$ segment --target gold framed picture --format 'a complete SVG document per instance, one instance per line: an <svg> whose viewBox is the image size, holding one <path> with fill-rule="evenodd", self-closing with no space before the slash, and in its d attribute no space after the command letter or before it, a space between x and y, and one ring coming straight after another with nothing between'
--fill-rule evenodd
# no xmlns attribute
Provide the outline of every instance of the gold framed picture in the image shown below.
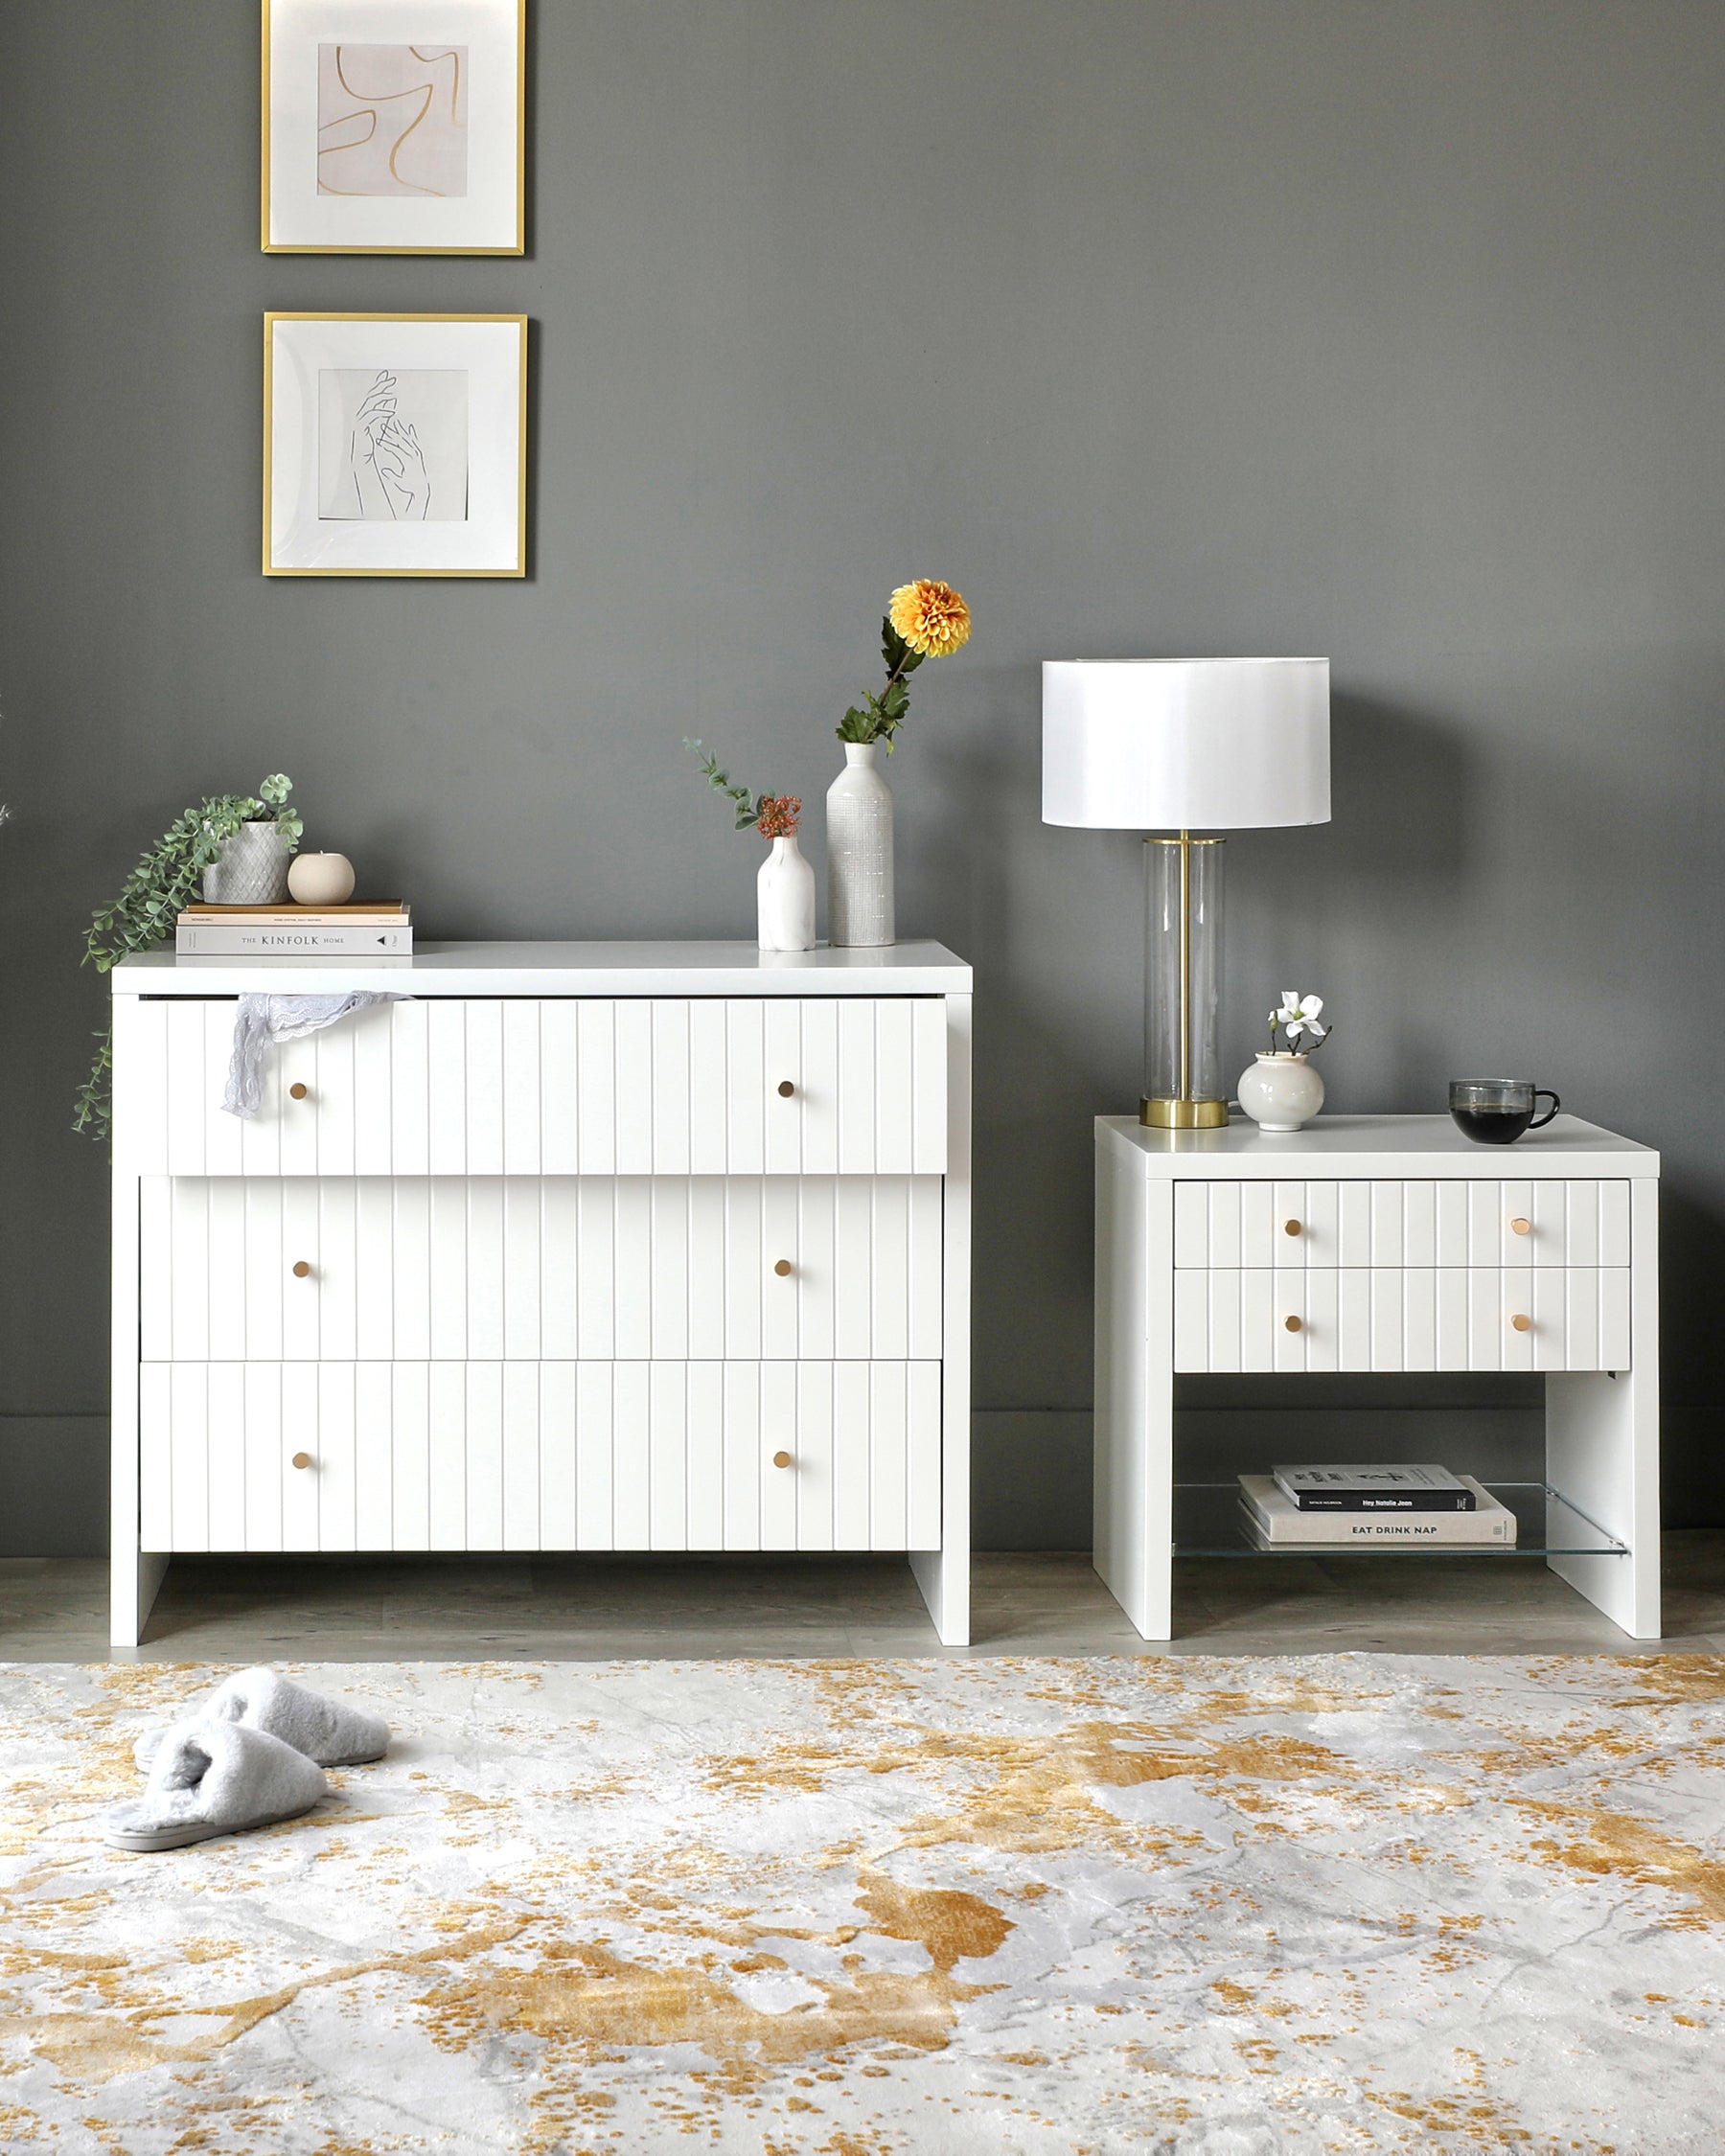
<svg viewBox="0 0 1725 2156"><path fill-rule="evenodd" d="M522 254L524 245L524 128L525 0L263 0L262 244L264 252L401 254Z"/></svg>
<svg viewBox="0 0 1725 2156"><path fill-rule="evenodd" d="M264 573L274 576L521 577L525 575L527 317L521 315L271 312L264 321Z"/></svg>

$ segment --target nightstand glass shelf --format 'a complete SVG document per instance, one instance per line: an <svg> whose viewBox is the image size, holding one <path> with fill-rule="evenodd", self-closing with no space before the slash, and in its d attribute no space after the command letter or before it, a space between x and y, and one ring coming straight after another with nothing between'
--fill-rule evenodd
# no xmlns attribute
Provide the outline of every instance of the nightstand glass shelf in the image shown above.
<svg viewBox="0 0 1725 2156"><path fill-rule="evenodd" d="M1251 1541L1240 1515L1238 1483L1177 1483L1173 1495L1173 1552L1181 1556L1235 1557L1354 1558L1364 1556L1407 1558L1600 1556L1627 1556L1628 1545L1606 1531L1555 1489L1544 1482L1486 1482L1490 1495L1517 1515L1518 1542L1514 1545L1436 1543L1413 1548L1376 1543L1317 1542L1263 1548Z"/></svg>

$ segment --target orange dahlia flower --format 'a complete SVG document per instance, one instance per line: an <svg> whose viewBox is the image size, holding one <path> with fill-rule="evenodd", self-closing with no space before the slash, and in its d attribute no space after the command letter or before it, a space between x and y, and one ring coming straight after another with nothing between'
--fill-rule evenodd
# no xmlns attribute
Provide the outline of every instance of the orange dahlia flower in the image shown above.
<svg viewBox="0 0 1725 2156"><path fill-rule="evenodd" d="M942 581L926 579L904 585L892 592L887 615L895 631L912 650L924 657L949 655L961 649L971 636L971 613L962 596Z"/></svg>

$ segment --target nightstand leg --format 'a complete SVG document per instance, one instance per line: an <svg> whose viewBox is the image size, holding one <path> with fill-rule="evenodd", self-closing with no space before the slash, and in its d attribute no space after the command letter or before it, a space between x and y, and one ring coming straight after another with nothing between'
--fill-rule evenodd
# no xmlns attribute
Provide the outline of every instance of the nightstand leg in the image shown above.
<svg viewBox="0 0 1725 2156"><path fill-rule="evenodd" d="M1625 1556L1552 1556L1549 1566L1635 1640L1656 1640L1662 1636L1659 1468L1658 1185L1649 1178L1632 1183L1631 1366L1620 1373L1554 1373L1547 1376L1547 1481L1629 1547Z"/></svg>
<svg viewBox="0 0 1725 2156"><path fill-rule="evenodd" d="M1096 1199L1097 1320L1094 1410L1093 1564L1141 1637L1159 1641L1171 1639L1173 1416L1172 1185L1121 1171L1105 1150L1098 1155Z"/></svg>
<svg viewBox="0 0 1725 2156"><path fill-rule="evenodd" d="M1552 1373L1546 1378L1547 1482L1629 1548L1627 1556L1552 1555L1548 1565L1633 1639L1657 1640L1661 1635L1657 1413L1652 1381L1637 1368L1613 1376L1602 1373Z"/></svg>

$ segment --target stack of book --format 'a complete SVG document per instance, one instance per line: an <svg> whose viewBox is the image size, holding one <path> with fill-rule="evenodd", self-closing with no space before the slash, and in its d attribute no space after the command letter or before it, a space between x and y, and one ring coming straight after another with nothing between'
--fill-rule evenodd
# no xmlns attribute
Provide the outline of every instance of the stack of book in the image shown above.
<svg viewBox="0 0 1725 2156"><path fill-rule="evenodd" d="M409 907L402 903L347 904L333 906L241 906L196 903L176 916L176 954L261 957L300 957L328 955L405 956L413 951Z"/></svg>
<svg viewBox="0 0 1725 2156"><path fill-rule="evenodd" d="M1255 1547L1369 1545L1396 1548L1441 1546L1507 1547L1517 1542L1517 1517L1473 1478L1432 1465L1344 1465L1275 1468L1273 1475L1240 1475L1240 1504L1244 1526Z"/></svg>

